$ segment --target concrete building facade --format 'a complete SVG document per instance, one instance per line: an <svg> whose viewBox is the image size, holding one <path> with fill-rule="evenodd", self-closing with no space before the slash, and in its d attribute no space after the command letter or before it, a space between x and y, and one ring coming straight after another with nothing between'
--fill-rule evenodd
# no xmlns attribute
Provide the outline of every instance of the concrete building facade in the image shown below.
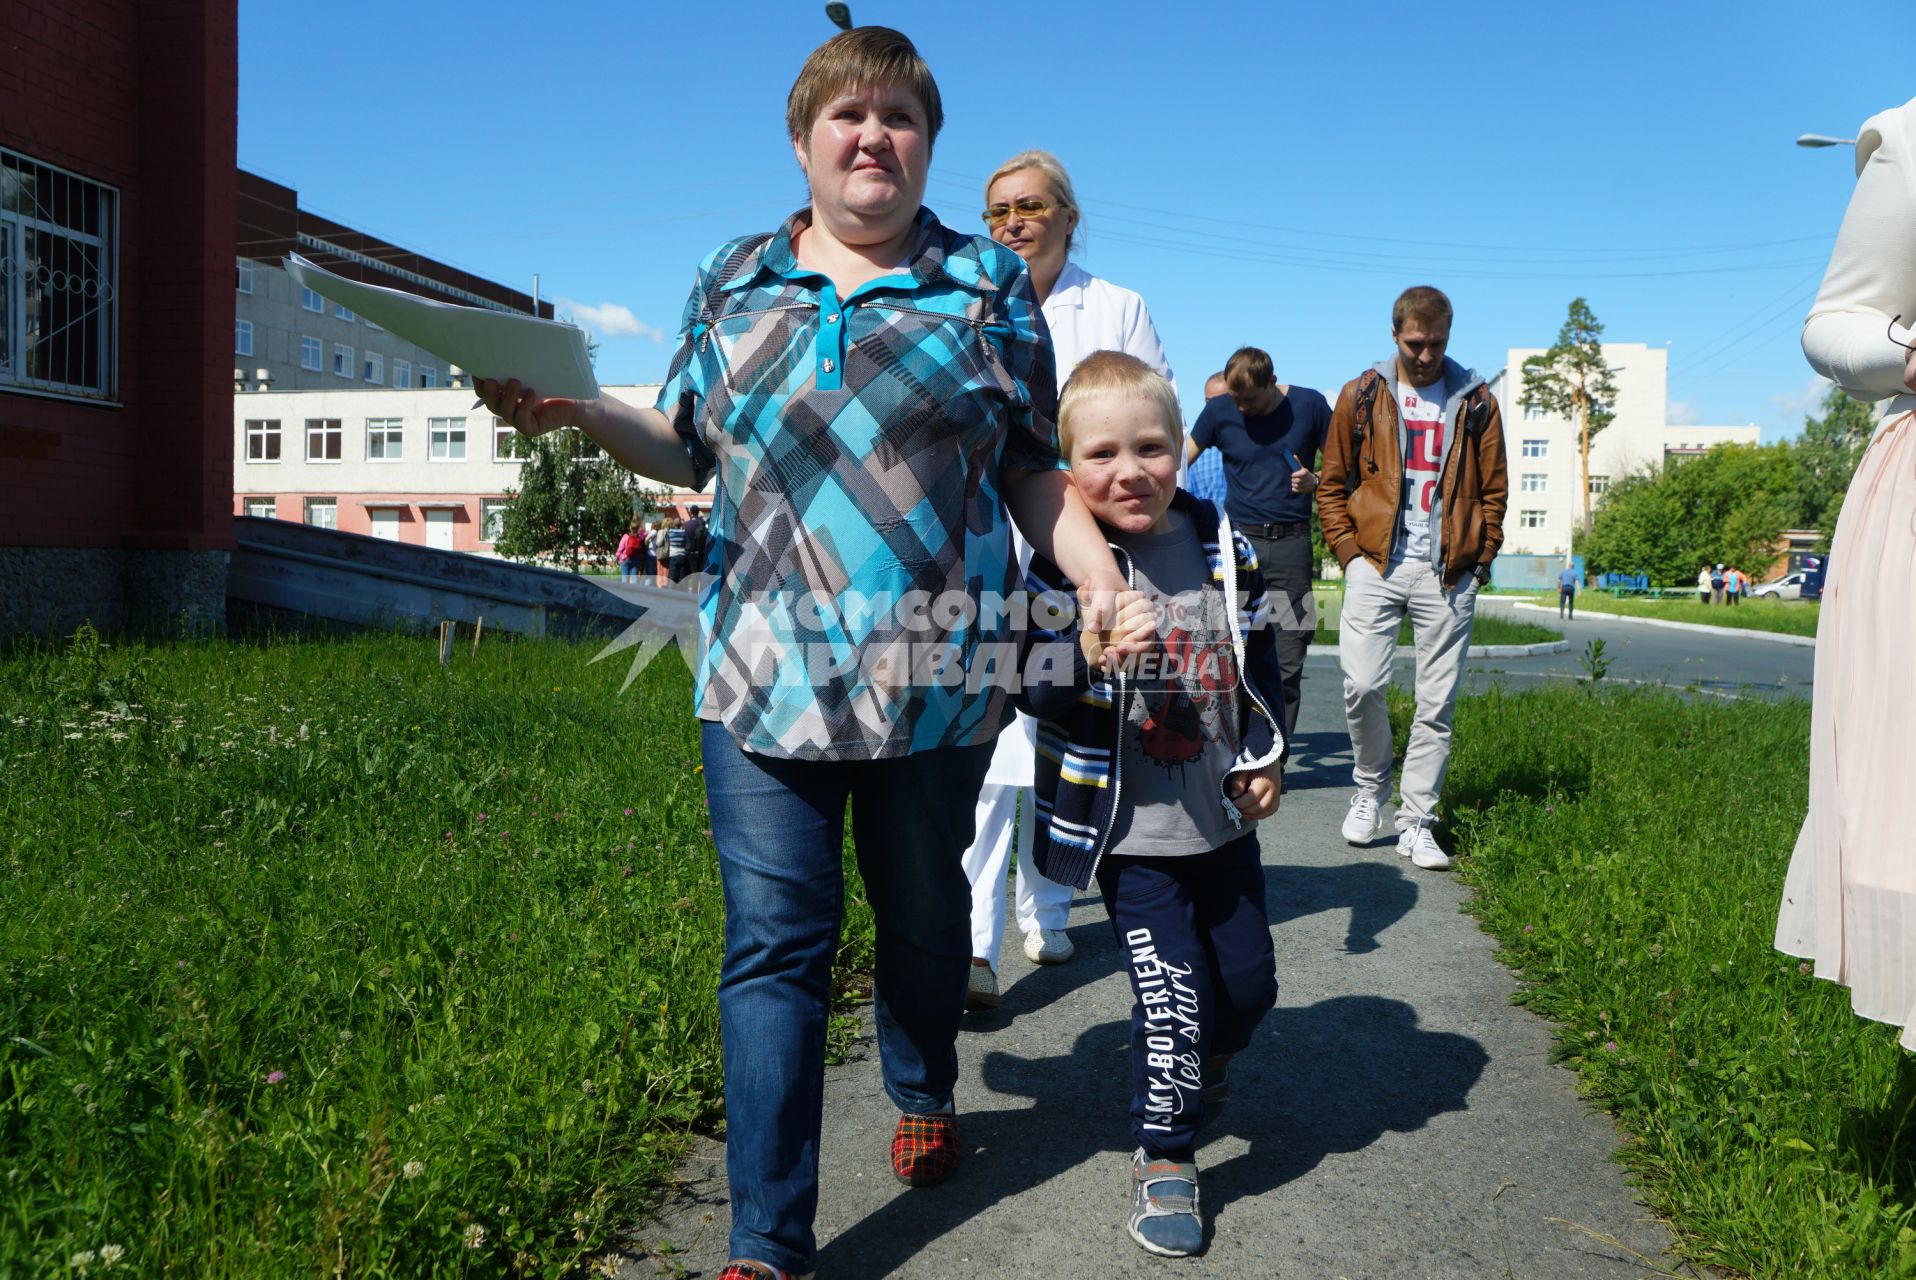
<svg viewBox="0 0 1916 1280"><path fill-rule="evenodd" d="M269 517L451 550L491 554L498 516L518 482L523 456L518 433L482 408L474 408L471 388L406 389L369 388L348 390L244 392L233 396L233 447L232 514ZM606 387L605 392L633 404L651 406L659 389L653 385ZM682 511L709 503L709 495L667 494L663 500ZM581 450L597 457L597 445L581 437Z"/></svg>
<svg viewBox="0 0 1916 1280"><path fill-rule="evenodd" d="M1576 423L1570 418L1524 410L1522 403L1522 370L1525 359L1544 353L1542 348L1510 348L1504 368L1490 379L1503 410L1510 491L1503 553L1563 556L1570 551L1573 530L1580 527L1585 509ZM1616 372L1615 419L1590 442L1590 501L1600 502L1602 492L1616 479L1727 443L1759 443L1759 426L1705 426L1670 423L1667 398L1668 349L1637 343L1605 343L1603 356Z"/></svg>
<svg viewBox="0 0 1916 1280"><path fill-rule="evenodd" d="M293 251L339 275L449 303L553 318L552 304L301 209L296 190L242 170L237 174L237 220L233 378L236 391L341 390L352 388L435 388L449 385L453 374L444 361L294 282L281 264Z"/></svg>

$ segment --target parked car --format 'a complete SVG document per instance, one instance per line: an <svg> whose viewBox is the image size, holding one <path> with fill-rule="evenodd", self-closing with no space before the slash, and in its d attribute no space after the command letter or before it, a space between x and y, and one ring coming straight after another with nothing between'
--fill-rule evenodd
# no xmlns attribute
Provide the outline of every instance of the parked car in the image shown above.
<svg viewBox="0 0 1916 1280"><path fill-rule="evenodd" d="M1798 571L1753 587L1752 596L1759 598L1767 597L1775 599L1796 600L1801 599L1803 583L1809 575L1804 571Z"/></svg>

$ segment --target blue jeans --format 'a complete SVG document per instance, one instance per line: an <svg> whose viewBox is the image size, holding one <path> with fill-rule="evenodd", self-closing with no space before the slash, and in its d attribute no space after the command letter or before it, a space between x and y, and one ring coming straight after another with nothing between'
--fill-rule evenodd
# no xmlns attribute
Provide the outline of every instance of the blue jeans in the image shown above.
<svg viewBox="0 0 1916 1280"><path fill-rule="evenodd" d="M929 1113L949 1107L957 1075L956 1041L970 969L969 890L961 859L973 836L973 811L994 744L932 750L892 759L840 762L783 760L744 752L720 723L702 724L704 775L725 901L725 953L718 992L725 1073L727 1164L733 1216L730 1252L800 1273L812 1269L826 1030L844 900L842 852L845 806L851 803L853 842L876 924L874 1011L884 1089L902 1112Z"/></svg>

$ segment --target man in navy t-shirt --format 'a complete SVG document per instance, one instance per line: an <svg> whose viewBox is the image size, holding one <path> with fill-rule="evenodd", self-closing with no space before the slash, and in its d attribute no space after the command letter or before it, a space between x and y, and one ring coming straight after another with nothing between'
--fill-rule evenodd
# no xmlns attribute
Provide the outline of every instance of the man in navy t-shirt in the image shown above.
<svg viewBox="0 0 1916 1280"><path fill-rule="evenodd" d="M1186 442L1190 459L1214 446L1223 457L1227 491L1226 510L1234 527L1245 534L1256 554L1268 588L1282 681L1284 749L1287 759L1300 701L1302 668L1317 622L1311 586L1317 567L1313 562L1311 530L1312 496L1319 482L1315 469L1331 418L1331 407L1316 389L1278 384L1270 356L1259 348L1243 347L1231 356L1225 370L1227 394L1207 400Z"/></svg>

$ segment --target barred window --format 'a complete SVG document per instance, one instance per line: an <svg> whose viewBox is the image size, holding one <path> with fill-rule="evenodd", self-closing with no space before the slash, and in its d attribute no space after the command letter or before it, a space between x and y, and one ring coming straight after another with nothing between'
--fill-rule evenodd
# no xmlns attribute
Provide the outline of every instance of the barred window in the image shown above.
<svg viewBox="0 0 1916 1280"><path fill-rule="evenodd" d="M115 189L0 148L0 385L92 399L113 399L117 393L118 193Z"/></svg>

